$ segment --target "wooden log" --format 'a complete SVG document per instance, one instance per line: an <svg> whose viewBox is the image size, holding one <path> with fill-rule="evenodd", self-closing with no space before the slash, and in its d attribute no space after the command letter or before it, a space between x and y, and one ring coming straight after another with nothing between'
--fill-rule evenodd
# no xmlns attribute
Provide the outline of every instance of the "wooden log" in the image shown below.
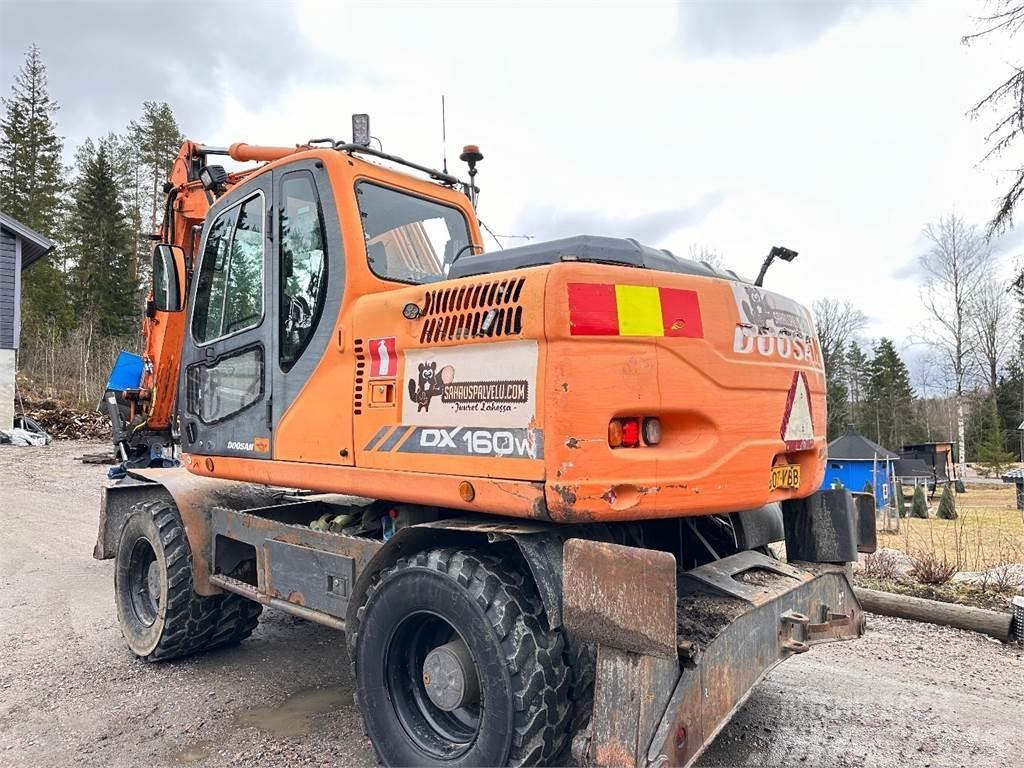
<svg viewBox="0 0 1024 768"><path fill-rule="evenodd" d="M988 635L1005 642L1011 641L1012 614L913 597L887 592L855 587L855 594L864 610L882 615L959 628Z"/></svg>

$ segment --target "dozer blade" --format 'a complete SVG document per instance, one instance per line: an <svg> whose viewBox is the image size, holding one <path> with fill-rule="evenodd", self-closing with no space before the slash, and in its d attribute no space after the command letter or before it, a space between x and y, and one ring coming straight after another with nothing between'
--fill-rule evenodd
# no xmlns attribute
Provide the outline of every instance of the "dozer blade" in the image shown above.
<svg viewBox="0 0 1024 768"><path fill-rule="evenodd" d="M784 564L757 552L743 552L679 574L673 555L611 544L574 539L565 543L563 612L567 628L579 638L598 645L593 716L588 733L578 734L573 745L573 756L582 764L609 766L690 766L750 694L753 687L778 663L816 643L857 638L863 631L863 616L842 566L815 564Z"/></svg>

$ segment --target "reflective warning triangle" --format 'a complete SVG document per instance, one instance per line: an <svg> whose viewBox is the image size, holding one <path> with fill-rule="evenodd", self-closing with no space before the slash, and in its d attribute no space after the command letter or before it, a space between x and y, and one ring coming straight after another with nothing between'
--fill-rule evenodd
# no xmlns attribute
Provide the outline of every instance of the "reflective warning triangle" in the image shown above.
<svg viewBox="0 0 1024 768"><path fill-rule="evenodd" d="M801 371L796 371L788 395L780 432L788 451L807 450L813 448L814 442L813 421L809 389L806 374Z"/></svg>

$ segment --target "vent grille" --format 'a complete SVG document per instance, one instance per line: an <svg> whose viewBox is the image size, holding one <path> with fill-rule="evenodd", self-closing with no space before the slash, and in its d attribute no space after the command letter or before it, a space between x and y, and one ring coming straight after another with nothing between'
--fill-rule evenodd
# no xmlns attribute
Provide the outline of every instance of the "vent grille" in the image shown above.
<svg viewBox="0 0 1024 768"><path fill-rule="evenodd" d="M521 334L523 326L523 307L518 303L525 283L525 277L454 287L426 292L424 314L425 321L420 336L420 344L427 344L473 338L511 336Z"/></svg>
<svg viewBox="0 0 1024 768"><path fill-rule="evenodd" d="M363 403L366 366L365 350L362 339L354 339L354 354L356 363L355 374L355 380L353 402L353 409L354 415L361 415Z"/></svg>

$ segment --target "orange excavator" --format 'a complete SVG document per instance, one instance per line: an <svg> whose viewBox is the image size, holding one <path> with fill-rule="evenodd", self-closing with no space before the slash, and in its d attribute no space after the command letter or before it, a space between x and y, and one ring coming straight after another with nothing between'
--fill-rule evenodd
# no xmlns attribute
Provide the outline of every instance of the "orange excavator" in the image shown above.
<svg viewBox="0 0 1024 768"><path fill-rule="evenodd" d="M153 662L239 642L253 632L265 605L345 631L365 731L383 765L546 765L568 760L597 765L691 765L770 667L818 642L857 638L864 628L845 565L874 546L874 499L840 489L821 490L825 461L826 392L820 347L807 309L760 286L769 262L796 254L775 247L755 281L628 240L586 235L486 253L476 212L479 148L466 146L467 180L372 149L368 116L358 115L350 143L324 139L290 147L183 145L168 180L163 224L154 237L153 284L143 324L145 355L120 361L105 398L122 464L104 489L95 557L114 559L117 614L130 651ZM223 154L248 167L231 173L209 161ZM771 548L784 540L785 562Z"/></svg>

